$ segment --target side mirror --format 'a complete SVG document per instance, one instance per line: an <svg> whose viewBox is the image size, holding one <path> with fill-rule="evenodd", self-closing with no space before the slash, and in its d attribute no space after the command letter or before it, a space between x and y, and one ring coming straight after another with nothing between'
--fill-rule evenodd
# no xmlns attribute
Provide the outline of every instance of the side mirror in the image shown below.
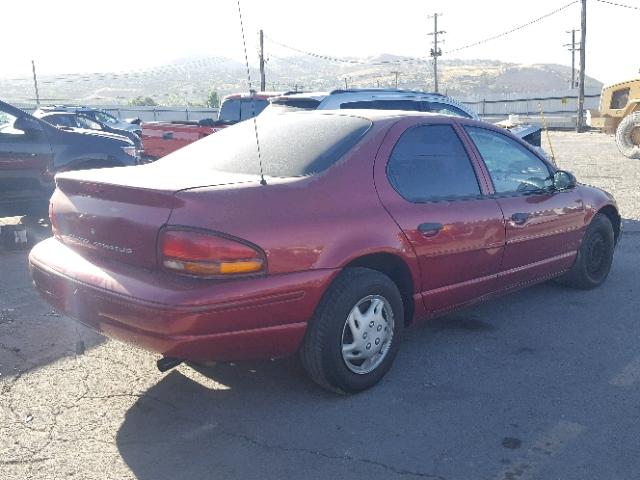
<svg viewBox="0 0 640 480"><path fill-rule="evenodd" d="M556 191L564 191L572 189L576 186L577 181L574 175L569 172L561 170L559 170L554 173L553 178L553 186Z"/></svg>
<svg viewBox="0 0 640 480"><path fill-rule="evenodd" d="M32 118L23 116L17 118L14 122L13 128L24 132L28 135L34 135L42 131L43 129L40 123L36 120Z"/></svg>

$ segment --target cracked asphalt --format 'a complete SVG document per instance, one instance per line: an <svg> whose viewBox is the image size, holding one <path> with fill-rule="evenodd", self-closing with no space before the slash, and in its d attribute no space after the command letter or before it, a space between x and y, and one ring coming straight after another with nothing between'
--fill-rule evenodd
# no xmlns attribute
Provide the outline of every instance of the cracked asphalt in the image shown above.
<svg viewBox="0 0 640 480"><path fill-rule="evenodd" d="M307 380L296 359L202 367L183 365L163 375L154 368L157 356L102 337L51 310L33 291L27 269L27 251L0 251L0 479L244 479L411 478L475 480L560 479L567 480L640 479L640 162L620 156L611 137L595 133L550 133L560 167L573 171L579 180L611 190L618 198L626 229L606 285L586 293L547 283L439 319L409 331L392 371L378 387L357 396L343 397L326 393ZM31 235L47 236L46 228L30 223Z"/></svg>

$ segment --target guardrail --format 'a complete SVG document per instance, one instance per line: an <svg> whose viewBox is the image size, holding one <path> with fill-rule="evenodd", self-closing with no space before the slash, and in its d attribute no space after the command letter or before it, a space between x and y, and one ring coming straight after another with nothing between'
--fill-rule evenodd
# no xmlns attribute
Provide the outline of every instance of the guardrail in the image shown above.
<svg viewBox="0 0 640 480"><path fill-rule="evenodd" d="M578 101L578 97L576 93L565 94L561 92L554 92L547 96L529 97L518 95L510 95L505 98L486 98L461 101L468 107L475 112L482 118L488 121L501 121L510 115L517 115L523 122L542 125L541 109L548 127L553 128L574 128L576 124ZM590 92L585 95L584 109L599 109L600 93Z"/></svg>

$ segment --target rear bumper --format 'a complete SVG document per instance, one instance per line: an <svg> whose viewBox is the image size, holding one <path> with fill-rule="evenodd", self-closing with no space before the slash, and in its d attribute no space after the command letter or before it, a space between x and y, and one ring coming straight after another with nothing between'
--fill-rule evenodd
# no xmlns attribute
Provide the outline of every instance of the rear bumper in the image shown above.
<svg viewBox="0 0 640 480"><path fill-rule="evenodd" d="M279 275L221 281L199 280L113 264L85 258L53 238L39 243L30 253L29 262L34 284L38 290L55 308L105 335L163 355L190 360L238 360L287 356L297 350L306 330L306 325L327 286L337 274L337 270L317 270Z"/></svg>

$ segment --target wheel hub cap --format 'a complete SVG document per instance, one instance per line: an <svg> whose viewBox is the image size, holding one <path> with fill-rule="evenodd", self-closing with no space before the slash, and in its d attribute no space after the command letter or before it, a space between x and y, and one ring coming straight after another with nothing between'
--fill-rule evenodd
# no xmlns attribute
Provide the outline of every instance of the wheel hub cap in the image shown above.
<svg viewBox="0 0 640 480"><path fill-rule="evenodd" d="M390 303L384 297L377 295L371 295L360 300L353 308L346 319L342 336L342 357L345 364L352 372L359 374L368 374L381 364L390 349L394 330L394 319Z"/></svg>
<svg viewBox="0 0 640 480"><path fill-rule="evenodd" d="M605 257L606 245L604 238L600 235L595 235L592 239L588 245L586 266L589 273L596 273L601 267Z"/></svg>

